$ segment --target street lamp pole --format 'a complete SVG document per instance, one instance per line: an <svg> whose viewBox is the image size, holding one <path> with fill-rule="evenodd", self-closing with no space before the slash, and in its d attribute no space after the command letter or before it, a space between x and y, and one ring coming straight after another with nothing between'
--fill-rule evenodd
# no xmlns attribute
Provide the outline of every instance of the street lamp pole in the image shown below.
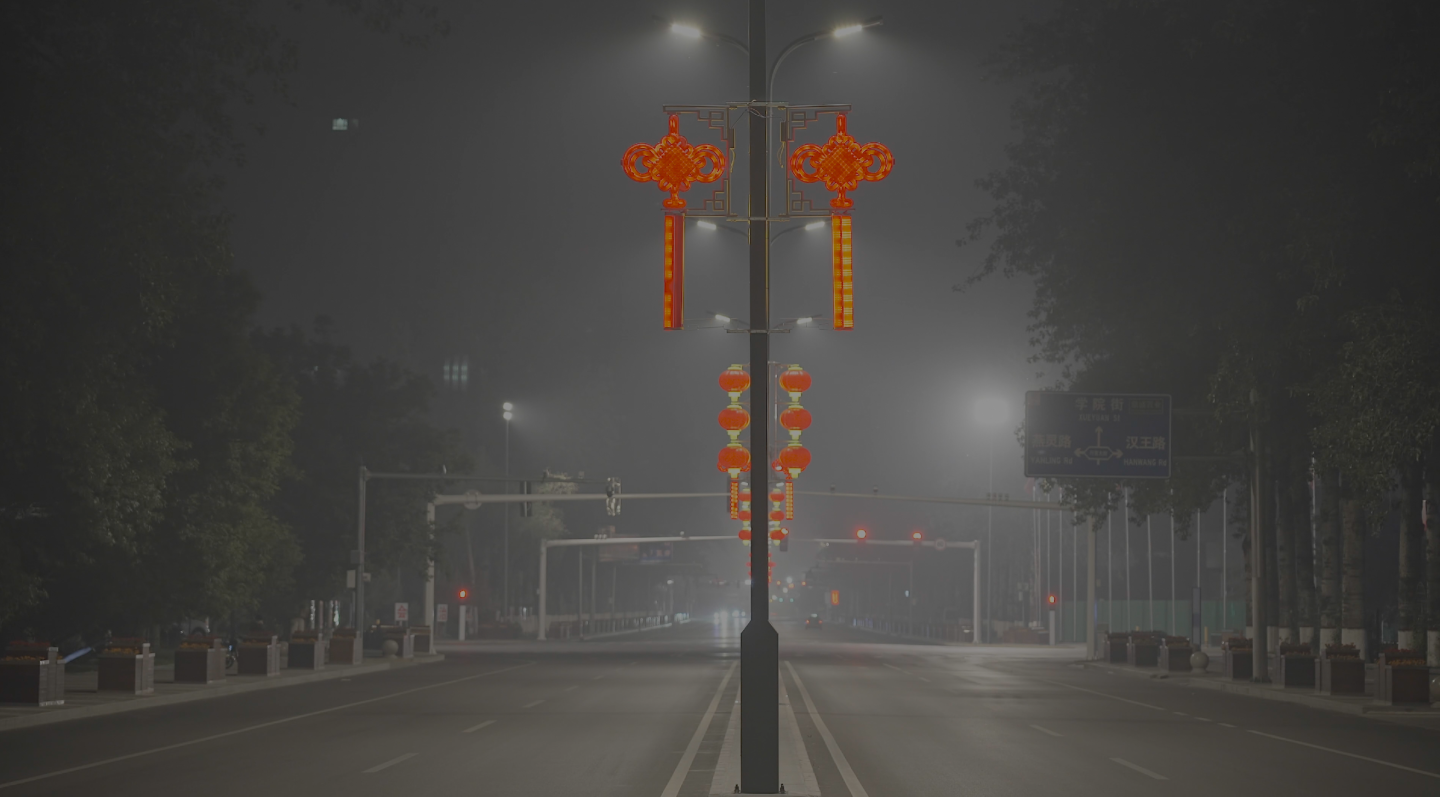
<svg viewBox="0 0 1440 797"><path fill-rule="evenodd" d="M510 596L509 581L510 560L508 550L510 508L508 504L503 509L502 571L502 608L505 619L509 621L510 613L509 600ZM504 475L508 478L510 474L510 424L513 417L514 405L510 402L504 402L502 406L503 412L502 416L505 422L504 451ZM504 488L509 492L509 481Z"/></svg>
<svg viewBox="0 0 1440 797"><path fill-rule="evenodd" d="M769 181L770 133L765 0L750 0L748 17L749 117L749 257L751 406L768 408L770 388L768 374L770 356L769 245ZM773 795L779 788L778 634L769 621L769 536L763 532L754 534L751 545L751 605L749 622L741 634L741 792ZM768 496L769 462L768 423L751 425L752 493L757 496Z"/></svg>

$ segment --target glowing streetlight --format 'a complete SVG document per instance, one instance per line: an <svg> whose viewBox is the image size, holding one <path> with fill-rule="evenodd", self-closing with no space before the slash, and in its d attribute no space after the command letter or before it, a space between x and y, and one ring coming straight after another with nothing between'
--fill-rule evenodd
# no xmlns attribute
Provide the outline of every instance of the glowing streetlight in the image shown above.
<svg viewBox="0 0 1440 797"><path fill-rule="evenodd" d="M976 419L984 425L992 427L1001 426L1009 420L1009 406L1004 400L997 397L985 397L976 402L975 407Z"/></svg>
<svg viewBox="0 0 1440 797"><path fill-rule="evenodd" d="M695 26L678 22L673 22L670 28L671 32L690 38L699 39L703 35L701 29Z"/></svg>
<svg viewBox="0 0 1440 797"><path fill-rule="evenodd" d="M975 405L975 413L977 421L993 430L1004 425L1009 420L1009 404L999 397L990 396L979 399ZM985 603L986 629L988 633L990 621L990 557L986 557L986 599ZM992 433L989 445L989 492L994 494L994 442ZM987 550L993 550L993 507L987 507Z"/></svg>

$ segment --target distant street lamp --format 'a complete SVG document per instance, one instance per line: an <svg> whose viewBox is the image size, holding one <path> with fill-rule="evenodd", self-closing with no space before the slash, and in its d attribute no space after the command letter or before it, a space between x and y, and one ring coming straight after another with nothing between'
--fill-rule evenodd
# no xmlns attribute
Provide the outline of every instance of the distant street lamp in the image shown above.
<svg viewBox="0 0 1440 797"><path fill-rule="evenodd" d="M503 508L502 579L502 607L504 616L508 620L510 616L509 601L510 596L509 583L510 560L508 553L509 529L509 503ZM510 402L503 402L502 407L502 417L505 423L504 460L504 474L507 478L505 490L509 491L508 477L510 473L509 458L510 425L514 415L514 405Z"/></svg>
<svg viewBox="0 0 1440 797"><path fill-rule="evenodd" d="M1009 417L1009 408L1005 401L997 397L984 397L975 404L976 419L984 426L990 429L988 447L989 493L994 494L994 431L1005 424ZM986 641L990 641L992 592L991 587L991 561L993 557L993 507L987 507L987 550L991 551L992 555L986 557L985 617L985 631Z"/></svg>

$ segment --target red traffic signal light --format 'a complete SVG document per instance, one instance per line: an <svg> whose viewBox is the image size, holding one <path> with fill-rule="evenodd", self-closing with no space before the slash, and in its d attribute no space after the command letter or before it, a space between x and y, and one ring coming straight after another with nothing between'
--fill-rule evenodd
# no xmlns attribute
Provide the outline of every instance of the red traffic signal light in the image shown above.
<svg viewBox="0 0 1440 797"><path fill-rule="evenodd" d="M924 535L922 531L917 530L912 532L911 537L915 545L920 545L924 539Z"/></svg>
<svg viewBox="0 0 1440 797"><path fill-rule="evenodd" d="M1055 606L1057 604L1058 600L1057 596L1052 593L1047 596L1047 604L1051 606Z"/></svg>
<svg viewBox="0 0 1440 797"><path fill-rule="evenodd" d="M858 541L863 542L869 537L869 533L866 529L860 528L855 531L855 537Z"/></svg>
<svg viewBox="0 0 1440 797"><path fill-rule="evenodd" d="M458 599L462 601L468 599L469 593L468 588L460 588L457 593Z"/></svg>

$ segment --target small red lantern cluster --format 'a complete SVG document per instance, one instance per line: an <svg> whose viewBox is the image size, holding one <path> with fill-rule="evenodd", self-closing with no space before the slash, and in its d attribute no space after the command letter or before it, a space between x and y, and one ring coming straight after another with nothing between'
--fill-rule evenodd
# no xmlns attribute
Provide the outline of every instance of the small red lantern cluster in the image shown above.
<svg viewBox="0 0 1440 797"><path fill-rule="evenodd" d="M741 506L739 474L749 472L751 467L751 454L739 441L739 433L749 426L750 416L739 402L740 395L750 387L750 377L741 364L734 364L720 374L718 382L730 399L730 404L719 413L718 422L730 437L730 442L718 453L717 468L730 476L729 493L730 518L740 519Z"/></svg>

